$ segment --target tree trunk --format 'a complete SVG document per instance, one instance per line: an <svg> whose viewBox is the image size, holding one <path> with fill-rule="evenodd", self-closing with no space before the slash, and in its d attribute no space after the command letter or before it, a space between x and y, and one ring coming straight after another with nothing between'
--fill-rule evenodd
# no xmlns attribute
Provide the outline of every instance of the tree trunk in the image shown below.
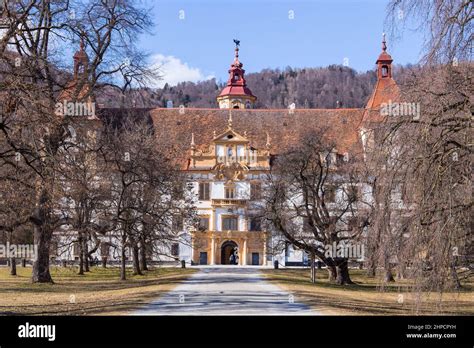
<svg viewBox="0 0 474 348"><path fill-rule="evenodd" d="M132 249L133 259L133 275L143 275L143 274L140 269L139 249L138 245L134 245Z"/></svg>
<svg viewBox="0 0 474 348"><path fill-rule="evenodd" d="M50 233L42 226L34 225L34 241L37 246L37 255L36 259L33 264L32 275L32 283L53 283L52 277L51 277L49 269L49 249Z"/></svg>
<svg viewBox="0 0 474 348"><path fill-rule="evenodd" d="M335 282L337 277L337 271L335 266L333 265L327 265L328 275L328 281L331 282Z"/></svg>
<svg viewBox="0 0 474 348"><path fill-rule="evenodd" d="M84 254L83 245L84 247L82 232L79 232L79 235L77 243L78 243L79 249L79 270L78 274L80 275L84 275Z"/></svg>
<svg viewBox="0 0 474 348"><path fill-rule="evenodd" d="M84 262L85 272L90 272L90 268L89 255L88 245L87 238L84 238L84 249L83 247L84 253Z"/></svg>
<svg viewBox="0 0 474 348"><path fill-rule="evenodd" d="M462 286L457 273L456 268L456 263L455 261L451 263L451 275L453 279L454 283L454 288L457 290L461 289Z"/></svg>
<svg viewBox="0 0 474 348"><path fill-rule="evenodd" d="M336 263L336 274L337 272L336 279L336 283L339 285L353 284L349 274L348 264L348 260L347 259L343 259L341 260L337 260Z"/></svg>
<svg viewBox="0 0 474 348"><path fill-rule="evenodd" d="M25 268L26 266L26 260L24 257L22 260L22 267Z"/></svg>
<svg viewBox="0 0 474 348"><path fill-rule="evenodd" d="M396 279L399 280L405 279L405 272L406 268L404 263L402 262L400 262L397 267L397 270Z"/></svg>
<svg viewBox="0 0 474 348"><path fill-rule="evenodd" d="M102 267L105 268L107 267L107 257L103 256L102 259Z"/></svg>
<svg viewBox="0 0 474 348"><path fill-rule="evenodd" d="M10 260L10 275L15 276L17 275L16 260L13 256Z"/></svg>
<svg viewBox="0 0 474 348"><path fill-rule="evenodd" d="M125 246L122 246L121 255L121 265L120 276L120 280L126 280L126 263L125 256L126 258Z"/></svg>
<svg viewBox="0 0 474 348"><path fill-rule="evenodd" d="M393 282L395 281L391 270L392 269L388 268L385 270L384 281L387 282Z"/></svg>
<svg viewBox="0 0 474 348"><path fill-rule="evenodd" d="M368 277L375 277L376 273L376 268L375 263L371 262L368 262L367 268L367 272L366 273Z"/></svg>
<svg viewBox="0 0 474 348"><path fill-rule="evenodd" d="M311 255L311 260L310 258L311 268L311 283L316 283L316 262L314 253L312 254Z"/></svg>
<svg viewBox="0 0 474 348"><path fill-rule="evenodd" d="M49 269L49 246L52 235L52 232L46 221L49 211L48 205L49 201L48 195L45 188L43 186L38 198L37 206L31 218L33 223L34 243L37 247L37 253L36 258L33 264L32 275L32 282L35 283L54 283L53 282Z"/></svg>
<svg viewBox="0 0 474 348"><path fill-rule="evenodd" d="M140 268L144 271L148 271L146 256L146 248L145 239L143 238L141 238L140 245Z"/></svg>

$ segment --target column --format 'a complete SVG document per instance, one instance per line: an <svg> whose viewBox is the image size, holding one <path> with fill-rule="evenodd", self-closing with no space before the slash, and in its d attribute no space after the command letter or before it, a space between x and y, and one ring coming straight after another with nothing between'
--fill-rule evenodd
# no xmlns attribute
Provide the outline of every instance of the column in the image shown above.
<svg viewBox="0 0 474 348"><path fill-rule="evenodd" d="M194 258L195 254L195 241L193 236L191 233L191 262L193 263L195 262Z"/></svg>
<svg viewBox="0 0 474 348"><path fill-rule="evenodd" d="M211 238L211 263L209 264L214 265L215 265L215 239L213 235Z"/></svg>
<svg viewBox="0 0 474 348"><path fill-rule="evenodd" d="M245 238L243 242L242 260L242 265L247 265L247 238Z"/></svg>
<svg viewBox="0 0 474 348"><path fill-rule="evenodd" d="M267 236L265 232L264 233L264 239L263 252L263 256L262 265L266 266L267 262L266 260L267 248Z"/></svg>

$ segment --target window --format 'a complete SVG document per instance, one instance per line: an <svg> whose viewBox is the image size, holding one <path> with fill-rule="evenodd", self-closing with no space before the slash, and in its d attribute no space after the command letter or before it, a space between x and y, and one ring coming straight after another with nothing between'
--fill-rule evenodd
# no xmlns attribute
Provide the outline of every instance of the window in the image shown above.
<svg viewBox="0 0 474 348"><path fill-rule="evenodd" d="M222 230L238 230L238 221L237 217L226 217L222 218Z"/></svg>
<svg viewBox="0 0 474 348"><path fill-rule="evenodd" d="M324 199L326 203L335 203L336 189L334 186L327 186L325 189L324 195Z"/></svg>
<svg viewBox="0 0 474 348"><path fill-rule="evenodd" d="M209 217L200 217L199 220L199 230L201 231L205 231L209 230Z"/></svg>
<svg viewBox="0 0 474 348"><path fill-rule="evenodd" d="M225 188L225 198L227 199L231 199L235 198L235 188L232 188L229 187Z"/></svg>
<svg viewBox="0 0 474 348"><path fill-rule="evenodd" d="M253 200L257 200L261 199L261 183L257 182L253 182L255 183L251 183L250 188L250 198Z"/></svg>
<svg viewBox="0 0 474 348"><path fill-rule="evenodd" d="M353 202L358 200L359 195L358 186L349 186L347 190L348 199Z"/></svg>
<svg viewBox="0 0 474 348"><path fill-rule="evenodd" d="M183 229L183 218L180 216L174 216L173 218L172 227L174 231L182 231Z"/></svg>
<svg viewBox="0 0 474 348"><path fill-rule="evenodd" d="M174 256L179 256L179 243L173 243L171 246L171 255Z"/></svg>
<svg viewBox="0 0 474 348"><path fill-rule="evenodd" d="M383 67L382 65L382 77L387 77L388 75L388 66L384 65Z"/></svg>
<svg viewBox="0 0 474 348"><path fill-rule="evenodd" d="M355 231L357 230L359 226L359 222L357 218L358 217L351 217L348 222L348 229L351 231Z"/></svg>
<svg viewBox="0 0 474 348"><path fill-rule="evenodd" d="M250 223L250 231L261 231L261 219L259 218L251 218Z"/></svg>
<svg viewBox="0 0 474 348"><path fill-rule="evenodd" d="M74 242L73 245L73 257L78 258L80 253L79 242Z"/></svg>
<svg viewBox="0 0 474 348"><path fill-rule="evenodd" d="M312 228L309 222L310 221L308 217L304 217L303 220L303 231L311 231L312 229Z"/></svg>
<svg viewBox="0 0 474 348"><path fill-rule="evenodd" d="M199 200L203 201L204 200L209 200L210 198L210 183L206 183L202 182L204 183L199 183Z"/></svg>
<svg viewBox="0 0 474 348"><path fill-rule="evenodd" d="M109 256L110 246L109 244L105 242L106 243L101 243L101 256L103 257L107 257Z"/></svg>
<svg viewBox="0 0 474 348"><path fill-rule="evenodd" d="M55 256L59 255L59 249L58 242L52 242L50 245L50 254L51 256Z"/></svg>

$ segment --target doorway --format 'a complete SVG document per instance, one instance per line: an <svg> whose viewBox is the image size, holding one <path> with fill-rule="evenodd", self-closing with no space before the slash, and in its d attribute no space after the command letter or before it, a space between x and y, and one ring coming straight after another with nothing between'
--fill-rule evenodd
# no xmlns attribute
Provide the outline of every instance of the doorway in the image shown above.
<svg viewBox="0 0 474 348"><path fill-rule="evenodd" d="M238 254L238 248L237 244L233 241L227 241L222 244L221 251L221 264L238 264L239 257Z"/></svg>
<svg viewBox="0 0 474 348"><path fill-rule="evenodd" d="M207 252L200 252L199 264L202 265L207 265Z"/></svg>
<svg viewBox="0 0 474 348"><path fill-rule="evenodd" d="M260 264L259 259L259 253L252 253L252 265L258 265Z"/></svg>

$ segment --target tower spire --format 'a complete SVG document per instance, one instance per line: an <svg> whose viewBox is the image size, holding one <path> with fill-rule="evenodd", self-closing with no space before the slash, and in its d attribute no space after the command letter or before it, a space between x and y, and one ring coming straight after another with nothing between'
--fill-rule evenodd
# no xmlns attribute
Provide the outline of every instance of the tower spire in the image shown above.
<svg viewBox="0 0 474 348"><path fill-rule="evenodd" d="M75 53L73 58L74 62L74 78L82 77L87 76L87 70L89 62L89 59L86 52L85 51L85 44L84 39L85 33L81 34L79 50Z"/></svg>
<svg viewBox="0 0 474 348"><path fill-rule="evenodd" d="M383 33L382 38L382 51L379 56L376 62L377 66L377 75L378 79L390 79L392 76L392 68L391 63L392 65L393 60L389 53L387 51L387 46L385 33Z"/></svg>
<svg viewBox="0 0 474 348"><path fill-rule="evenodd" d="M245 78L245 71L242 67L244 66L239 60L240 40L234 39L235 46L234 53L234 59L228 71L229 74L229 78L227 82L227 86L223 89L217 98L218 103L220 108L224 109L229 108L238 108L245 109L252 108L257 98L255 97L247 86Z"/></svg>
<svg viewBox="0 0 474 348"><path fill-rule="evenodd" d="M235 39L233 40L236 46L235 47L235 56L234 61L235 63L239 63L239 52L240 40Z"/></svg>

